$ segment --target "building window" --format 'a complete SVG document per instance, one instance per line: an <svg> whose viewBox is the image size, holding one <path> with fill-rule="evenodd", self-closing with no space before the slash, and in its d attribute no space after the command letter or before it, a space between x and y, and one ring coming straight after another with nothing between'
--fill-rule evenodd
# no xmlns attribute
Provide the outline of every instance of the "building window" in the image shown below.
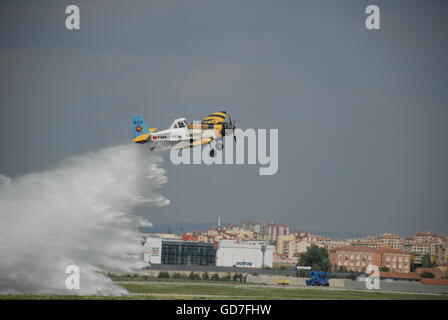
<svg viewBox="0 0 448 320"><path fill-rule="evenodd" d="M162 264L168 264L195 265L214 265L215 261L216 251L212 243L208 244L200 243L187 242L173 241L167 241L162 243Z"/></svg>

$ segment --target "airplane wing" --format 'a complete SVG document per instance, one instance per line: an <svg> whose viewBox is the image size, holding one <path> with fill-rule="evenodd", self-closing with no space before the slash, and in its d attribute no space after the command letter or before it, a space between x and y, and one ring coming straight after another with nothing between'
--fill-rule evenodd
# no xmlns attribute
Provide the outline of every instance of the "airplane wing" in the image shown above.
<svg viewBox="0 0 448 320"><path fill-rule="evenodd" d="M211 143L214 139L212 138L202 138L204 139L200 139L196 140L189 144L185 146L178 148L179 151L179 149L183 149L192 148L193 147L202 145Z"/></svg>

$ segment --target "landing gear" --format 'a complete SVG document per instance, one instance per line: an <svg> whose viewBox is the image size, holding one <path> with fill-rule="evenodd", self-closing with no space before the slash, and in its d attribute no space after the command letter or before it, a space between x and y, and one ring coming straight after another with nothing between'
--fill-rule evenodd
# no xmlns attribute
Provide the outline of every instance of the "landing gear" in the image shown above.
<svg viewBox="0 0 448 320"><path fill-rule="evenodd" d="M223 144L221 143L216 143L215 148L217 151L221 151L223 148Z"/></svg>
<svg viewBox="0 0 448 320"><path fill-rule="evenodd" d="M213 149L213 147L211 147L210 153L209 151L209 156L212 157L212 158L216 156L217 152L217 151L221 151L224 147L222 143L220 143L216 142Z"/></svg>

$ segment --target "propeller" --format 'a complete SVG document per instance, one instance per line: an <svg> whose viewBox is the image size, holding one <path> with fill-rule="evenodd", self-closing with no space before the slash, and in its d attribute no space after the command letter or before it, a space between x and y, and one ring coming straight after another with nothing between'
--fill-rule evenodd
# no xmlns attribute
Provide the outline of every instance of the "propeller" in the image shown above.
<svg viewBox="0 0 448 320"><path fill-rule="evenodd" d="M230 116L230 113L229 116L230 125L232 129L234 141L236 142L235 129L235 122L232 122L232 120Z"/></svg>

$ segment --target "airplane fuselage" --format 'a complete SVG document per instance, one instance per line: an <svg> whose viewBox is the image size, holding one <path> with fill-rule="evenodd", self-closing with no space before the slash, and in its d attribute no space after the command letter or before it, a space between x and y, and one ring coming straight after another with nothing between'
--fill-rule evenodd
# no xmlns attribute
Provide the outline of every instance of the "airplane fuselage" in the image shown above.
<svg viewBox="0 0 448 320"><path fill-rule="evenodd" d="M166 141L171 142L175 142L192 139L195 140L202 138L211 138L216 139L221 136L214 130L203 130L193 129L182 128L178 129L169 129L157 132L152 134L150 140L155 142L159 141L161 142Z"/></svg>

